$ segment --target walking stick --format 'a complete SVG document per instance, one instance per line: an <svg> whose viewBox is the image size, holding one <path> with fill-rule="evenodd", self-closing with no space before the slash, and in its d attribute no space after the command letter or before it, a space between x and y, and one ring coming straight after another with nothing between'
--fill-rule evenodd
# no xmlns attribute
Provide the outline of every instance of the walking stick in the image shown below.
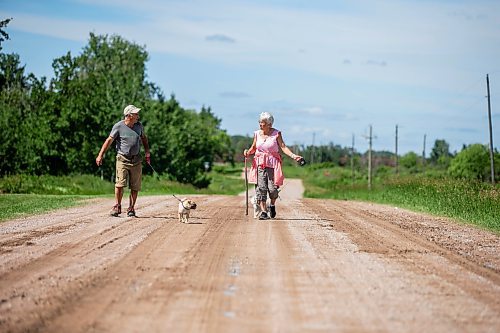
<svg viewBox="0 0 500 333"><path fill-rule="evenodd" d="M245 178L246 196L246 211L245 215L248 216L248 205L249 207L248 200L248 184L247 167L247 158L245 155L244 165L245 171Z"/></svg>

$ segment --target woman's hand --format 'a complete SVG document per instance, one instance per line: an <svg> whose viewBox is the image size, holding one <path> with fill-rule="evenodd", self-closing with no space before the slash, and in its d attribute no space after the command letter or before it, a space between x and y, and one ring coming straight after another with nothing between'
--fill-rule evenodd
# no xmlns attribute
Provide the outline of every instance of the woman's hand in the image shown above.
<svg viewBox="0 0 500 333"><path fill-rule="evenodd" d="M290 157L294 160L297 161L298 161L303 158L302 156L294 154L293 152Z"/></svg>

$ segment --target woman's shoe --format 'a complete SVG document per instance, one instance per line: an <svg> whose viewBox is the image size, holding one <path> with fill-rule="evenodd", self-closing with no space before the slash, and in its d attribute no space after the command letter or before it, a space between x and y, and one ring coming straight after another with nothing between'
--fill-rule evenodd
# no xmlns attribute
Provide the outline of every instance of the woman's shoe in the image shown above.
<svg viewBox="0 0 500 333"><path fill-rule="evenodd" d="M262 212L260 216L259 215L259 220L268 220L269 218L269 217L266 212Z"/></svg>
<svg viewBox="0 0 500 333"><path fill-rule="evenodd" d="M273 218L277 217L276 216L276 207L274 206L269 206L270 213L270 217Z"/></svg>

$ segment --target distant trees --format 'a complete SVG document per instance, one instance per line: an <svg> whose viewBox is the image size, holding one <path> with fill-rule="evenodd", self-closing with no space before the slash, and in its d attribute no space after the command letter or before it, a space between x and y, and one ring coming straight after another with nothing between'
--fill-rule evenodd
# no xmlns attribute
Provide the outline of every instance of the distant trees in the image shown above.
<svg viewBox="0 0 500 333"><path fill-rule="evenodd" d="M109 134L113 124L122 118L122 109L129 104L135 104L143 109L140 115L150 142L153 164L157 170L180 182L193 184L198 187L207 187L210 181L205 171L216 161L230 162L243 161L242 151L251 145L253 138L246 136L230 136L220 128L221 119L216 118L210 107L202 107L200 111L183 109L173 94L168 100L156 85L146 80L146 65L148 54L144 47L130 42L118 36L101 36L90 33L88 44L77 57L69 52L53 61L54 77L50 82L26 72L18 55L0 53L0 146L0 175L21 173L61 175L73 173L94 174L101 171L109 180L114 172L114 152L110 151L100 170L95 166L95 158L103 142ZM454 177L488 180L490 176L488 149L480 144L465 147L455 158L449 151L449 145L443 138L435 141L429 160L431 164L449 172ZM350 166L351 149L330 143L322 146L291 146L295 152L305 157L309 161L313 155L315 163L328 163L341 166ZM381 167L377 174L388 174L394 165L392 152L374 152L372 156L374 168ZM420 156L412 151L399 158L399 165L411 173L419 171ZM354 167L359 170L365 169L367 156L354 151ZM4 29L11 19L0 21L0 52L2 42L10 38ZM500 155L495 153L496 165L500 167ZM285 163L294 163L289 159L285 159Z"/></svg>
<svg viewBox="0 0 500 333"><path fill-rule="evenodd" d="M449 145L446 141L442 139L439 139L435 141L435 142L430 155L430 162L435 165L441 166L445 168L447 168L449 165L451 161L452 157L452 155L449 150Z"/></svg>
<svg viewBox="0 0 500 333"><path fill-rule="evenodd" d="M413 170L417 167L419 156L414 152L408 152L399 159L399 162L402 167Z"/></svg>

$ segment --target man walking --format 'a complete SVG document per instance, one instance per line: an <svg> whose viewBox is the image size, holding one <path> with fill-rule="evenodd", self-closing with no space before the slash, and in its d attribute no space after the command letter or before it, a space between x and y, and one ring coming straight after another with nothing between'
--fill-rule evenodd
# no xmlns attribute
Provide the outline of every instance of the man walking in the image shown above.
<svg viewBox="0 0 500 333"><path fill-rule="evenodd" d="M127 210L127 216L131 217L135 215L135 205L138 194L141 188L142 170L142 158L140 154L140 146L144 144L146 162L150 164L150 152L147 138L145 134L143 125L139 121L139 113L140 109L133 105L128 105L124 110L124 119L116 123L113 127L109 136L105 141L96 159L96 165L101 166L105 153L112 143L116 140L116 152L117 150L116 163L115 196L116 202L111 211L111 215L117 217L121 212L121 205L124 189L128 182L130 190L129 206Z"/></svg>

